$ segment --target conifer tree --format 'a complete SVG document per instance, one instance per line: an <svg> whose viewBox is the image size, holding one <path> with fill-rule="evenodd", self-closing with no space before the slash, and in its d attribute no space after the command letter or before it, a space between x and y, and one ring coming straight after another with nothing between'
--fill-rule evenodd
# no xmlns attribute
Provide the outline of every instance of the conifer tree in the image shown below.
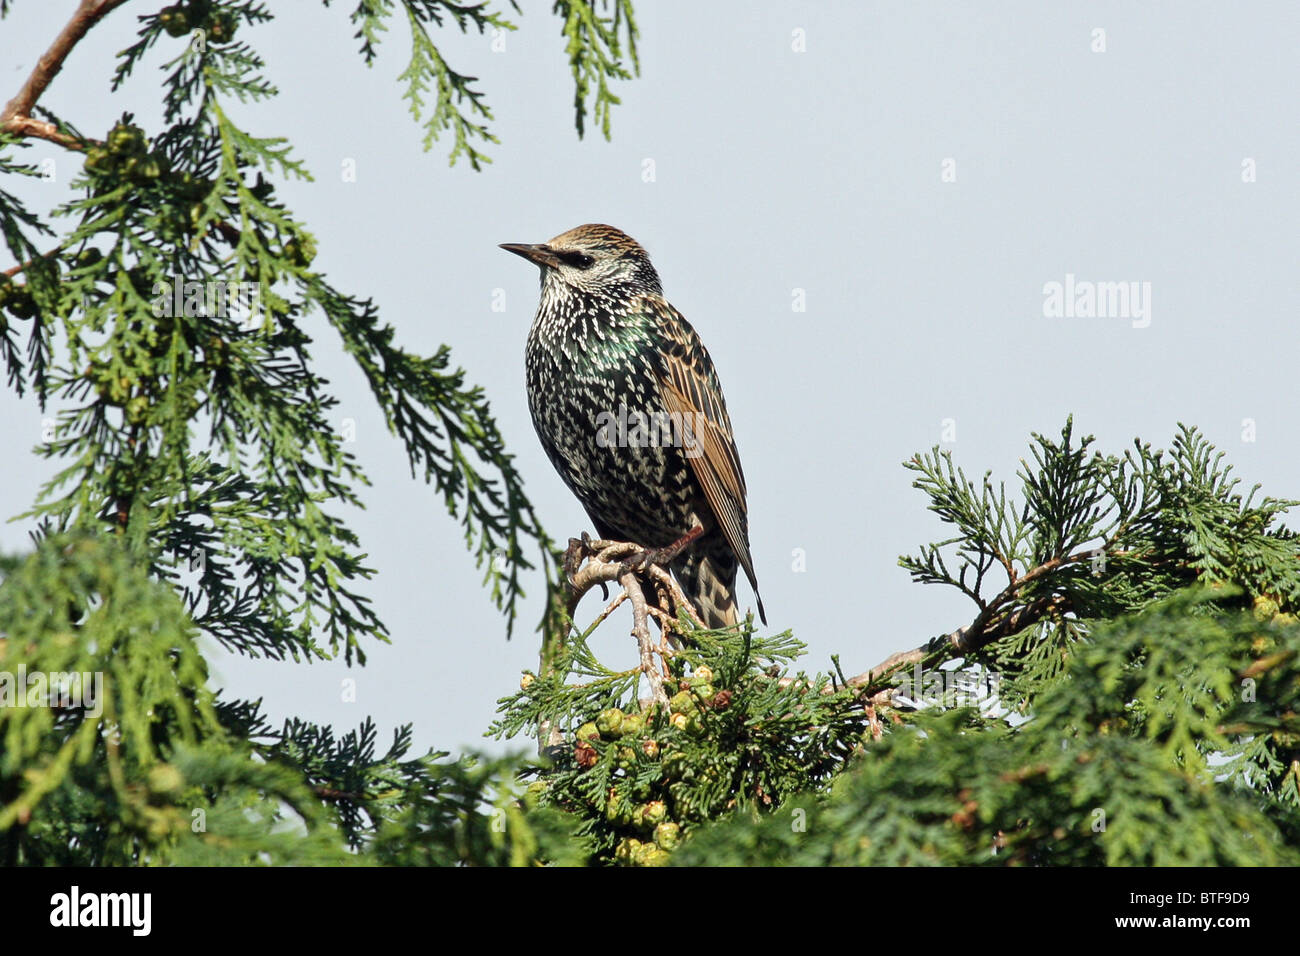
<svg viewBox="0 0 1300 956"><path fill-rule="evenodd" d="M392 637L362 589L372 572L346 516L366 475L329 420L336 401L312 363L312 339L335 335L364 375L394 437L405 445L413 477L429 482L457 522L510 631L523 607L522 573L540 561L551 568L551 550L483 395L453 363L448 347L423 356L403 348L370 299L337 288L313 264L316 236L278 196L282 182L311 177L280 131L254 130L234 119L277 92L265 77L257 28L273 16L259 0L187 0L166 5L135 0L83 0L66 23L51 22L51 46L0 115L0 175L6 180L42 173L22 155L36 138L59 145L80 165L73 199L49 213L27 208L0 181L0 232L14 264L0 273L0 347L10 388L58 416L38 451L59 468L22 517L34 532L34 552L5 558L0 593L0 702L0 858L10 863L341 862L363 850L387 861L516 861L536 852L533 842L486 826L485 800L515 814L508 761L445 761L446 754L412 755L409 727L384 746L370 723L344 734L296 720L271 728L254 702L215 698L196 641L200 634L239 654L303 661L337 655L361 665L371 642ZM345 11L325 0L369 66L404 38L410 52L400 90L428 148L480 169L497 139L484 89L440 52L439 31L514 30L516 23L495 5L429 0L360 0ZM90 30L135 30L108 82L115 93L133 72L162 68L163 126L145 130L128 103L111 129L91 132L41 107L41 95ZM630 2L563 0L555 5L575 86L575 125L580 136L591 116L608 136L616 84L635 73L637 31ZM34 690L18 675L102 675L101 693L72 681Z"/></svg>
<svg viewBox="0 0 1300 956"><path fill-rule="evenodd" d="M1181 426L1166 453L1138 441L1122 456L1101 454L1067 422L1058 439L1034 435L1014 493L989 473L973 481L939 448L905 462L932 511L952 528L952 536L899 560L918 583L956 587L973 602L971 623L848 677L836 658L829 673L789 672L801 648L792 635L760 636L749 620L739 634L702 631L677 604L678 650L662 645L625 670L597 661L584 630L502 705L501 734L524 728L547 735L552 763L531 790L538 805L575 815L593 858L602 862L758 865L1294 865L1300 861L1300 647L1298 542L1278 519L1293 503L1241 492L1231 470L1197 430ZM663 693L639 700L640 676L658 668ZM675 605L661 574L648 583Z"/></svg>

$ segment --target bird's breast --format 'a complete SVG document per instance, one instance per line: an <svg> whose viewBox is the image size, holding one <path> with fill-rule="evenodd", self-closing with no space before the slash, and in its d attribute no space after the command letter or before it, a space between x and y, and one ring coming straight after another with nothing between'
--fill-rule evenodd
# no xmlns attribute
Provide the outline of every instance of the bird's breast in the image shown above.
<svg viewBox="0 0 1300 956"><path fill-rule="evenodd" d="M682 433L666 410L659 390L658 355L644 329L631 322L607 322L577 316L564 324L540 313L529 335L526 351L528 401L535 428L554 466L591 515L634 540L650 544L670 542L685 531L698 493L682 451Z"/></svg>

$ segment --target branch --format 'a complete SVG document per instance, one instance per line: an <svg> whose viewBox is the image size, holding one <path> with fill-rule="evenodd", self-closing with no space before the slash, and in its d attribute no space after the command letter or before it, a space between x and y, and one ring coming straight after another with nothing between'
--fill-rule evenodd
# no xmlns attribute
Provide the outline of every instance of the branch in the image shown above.
<svg viewBox="0 0 1300 956"><path fill-rule="evenodd" d="M571 538L564 563L571 590L565 607L570 621L583 596L596 587L617 581L623 589L604 609L588 630L600 625L623 601L631 601L634 619L633 636L637 637L641 670L650 684L652 697L642 700L642 706L665 701L663 675L653 660L656 652L663 658L672 652L665 644L651 645L648 618L653 614L666 634L680 629L675 612L684 611L697 626L705 627L698 613L667 570L655 564L633 570L642 549L634 543L592 539L585 535L580 539ZM997 597L982 607L973 622L914 648L894 653L877 665L845 681L873 708L890 705L895 688L893 676L917 665L930 669L957 657L966 657L1003 638L1024 630L1051 614L1060 614L1069 609L1066 596L1052 593L998 616L1027 586L1064 567L1093 558L1095 548L1053 558L1015 578ZM544 725L539 742L542 750L563 743L557 729ZM648 605L643 587L643 574L659 588L661 608ZM822 693L833 693L835 685L811 686L807 688ZM796 683L796 678L783 678L777 682L783 687Z"/></svg>
<svg viewBox="0 0 1300 956"><path fill-rule="evenodd" d="M663 676L655 665L654 656L655 648L651 641L648 620L647 602L636 573L631 570L619 577L620 583L630 598L633 610L634 623L632 633L638 644L641 671L646 677L650 685L653 699L666 706L668 702L668 698L663 688Z"/></svg>
<svg viewBox="0 0 1300 956"><path fill-rule="evenodd" d="M1049 595L1017 609L990 628L977 630L974 624L961 627L910 650L895 653L868 671L848 679L848 685L860 689L863 696L870 697L875 704L888 703L894 689L891 682L893 675L916 665L935 666L953 658L968 656L1004 637L1018 632L1036 623L1049 613L1059 613L1066 609L1066 600L1060 595Z"/></svg>
<svg viewBox="0 0 1300 956"><path fill-rule="evenodd" d="M898 673L918 665L931 669L951 659L968 656L999 640L1032 626L1049 614L1059 614L1069 609L1067 599L1061 594L1046 595L1016 609L990 624L997 611L1016 597L1025 586L1064 566L1090 559L1095 551L1090 550L1054 558L1034 568L1008 585L995 599L982 608L973 622L909 650L894 653L871 669L847 679L847 686L857 689L860 697L867 699L872 706L890 705L895 688L892 679ZM795 678L783 678L778 682L782 687L795 683ZM828 684L817 689L823 693L834 692L834 685Z"/></svg>
<svg viewBox="0 0 1300 956"><path fill-rule="evenodd" d="M1 271L3 274L12 278L22 272L29 268L38 260L32 259ZM68 247L60 245L55 247L48 252L43 254L40 258L45 259L54 257L65 250Z"/></svg>
<svg viewBox="0 0 1300 956"><path fill-rule="evenodd" d="M571 587L565 610L570 621L581 599L592 589L617 581L623 589L599 615L588 630L599 625L625 600L632 604L634 621L632 635L637 638L641 669L650 684L652 696L641 703L667 702L663 689L663 675L653 659L656 652L663 658L672 651L663 644L652 645L648 622L651 614L658 620L666 635L678 629L676 612L684 611L697 626L705 627L694 607L667 570L655 564L632 570L642 549L634 543L592 539L585 535L580 539L570 539L564 567ZM1054 558L1020 576L983 609L971 623L911 649L896 653L867 671L847 679L847 683L874 706L889 705L894 691L893 675L917 665L935 667L954 658L968 656L997 641L1029 627L1048 615L1067 611L1066 597L1058 594L1047 595L993 619L1024 587L1065 566L1092 558L1093 550ZM658 586L662 607L656 608L646 603L642 575ZM553 728L543 728L539 744L554 746L561 742ZM778 682L782 687L794 683L796 678L783 678ZM835 690L830 684L816 689L824 694Z"/></svg>
<svg viewBox="0 0 1300 956"><path fill-rule="evenodd" d="M32 118L31 113L40 97L62 68L64 62L76 45L97 22L127 0L82 0L78 8L47 50L40 58L17 95L8 102L0 114L0 130L17 136L43 138L70 148L81 148L81 141L62 132L52 123Z"/></svg>
<svg viewBox="0 0 1300 956"><path fill-rule="evenodd" d="M607 584L617 581L623 592L611 601L588 630L600 624L625 600L631 603L633 614L633 635L637 641L641 671L650 685L652 700L666 704L667 696L663 688L665 671L655 664L655 654L666 660L672 653L673 632L682 633L678 617L683 611L696 626L706 627L699 614L666 568L642 560L643 549L634 543L592 539L584 534L581 539L571 539L565 557L565 572L569 581L570 593L566 603L567 618L571 621L581 599L597 585L607 592ZM656 645L652 640L649 625L651 615L657 620L666 640ZM647 583L654 586L659 606L649 604L643 585Z"/></svg>
<svg viewBox="0 0 1300 956"><path fill-rule="evenodd" d="M0 130L20 137L41 138L73 150L83 149L83 142L77 138L61 132L53 123L28 116L13 116L0 123Z"/></svg>
<svg viewBox="0 0 1300 956"><path fill-rule="evenodd" d="M910 650L896 653L871 669L848 680L850 686L863 688L863 693L877 703L887 703L892 693L892 685L885 685L895 673L919 663L925 666L934 666L952 658L967 656L1002 638L1018 632L1036 623L1049 613L1059 613L1067 609L1063 595L1048 595L1011 611L1000 618L996 617L1030 584L1064 567L1093 559L1099 549L1093 548L1053 558L1019 576L1010 568L1008 585L987 604L977 599L981 609L972 623ZM1100 550L1109 552L1128 526L1124 523L1108 536ZM1112 557L1130 557L1134 552L1118 551Z"/></svg>
<svg viewBox="0 0 1300 956"><path fill-rule="evenodd" d="M624 585L623 576L630 570L647 578L656 585L660 595L660 610L669 615L674 629L681 633L675 612L684 611L695 625L702 628L706 626L695 607L668 570L658 564L639 560L644 551L641 546L634 543L592 539L584 534L582 539L571 538L565 557L565 570L569 577L570 593L566 606L570 619L584 595L598 585L602 587L615 580ZM612 607L600 618L607 616Z"/></svg>

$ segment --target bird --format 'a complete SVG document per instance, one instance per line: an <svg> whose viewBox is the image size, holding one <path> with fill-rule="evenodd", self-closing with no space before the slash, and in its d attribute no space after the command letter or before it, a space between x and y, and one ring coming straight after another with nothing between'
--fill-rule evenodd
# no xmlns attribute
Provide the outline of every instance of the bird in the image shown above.
<svg viewBox="0 0 1300 956"><path fill-rule="evenodd" d="M532 422L548 458L583 506L601 539L634 542L645 560L667 566L710 630L736 625L736 589L737 567L743 569L754 593L760 619L767 624L749 544L746 483L716 368L694 327L666 300L659 276L644 248L619 228L586 223L542 243L502 243L500 247L540 267L540 301L524 347L527 395Z"/></svg>

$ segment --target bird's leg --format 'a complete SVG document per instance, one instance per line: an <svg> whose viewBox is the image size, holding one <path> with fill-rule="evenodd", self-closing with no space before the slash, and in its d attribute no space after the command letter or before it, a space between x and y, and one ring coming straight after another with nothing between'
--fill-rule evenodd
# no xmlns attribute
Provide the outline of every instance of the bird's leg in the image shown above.
<svg viewBox="0 0 1300 956"><path fill-rule="evenodd" d="M704 533L703 525L697 525L669 546L657 549L644 549L625 560L622 564L623 571L644 571L652 565L665 567L692 543Z"/></svg>

